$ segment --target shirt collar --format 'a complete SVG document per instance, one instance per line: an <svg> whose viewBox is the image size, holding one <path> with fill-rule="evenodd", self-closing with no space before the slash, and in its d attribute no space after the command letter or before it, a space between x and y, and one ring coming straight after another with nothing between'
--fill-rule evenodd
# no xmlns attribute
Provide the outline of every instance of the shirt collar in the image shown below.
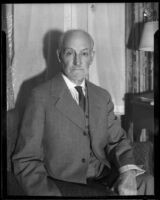
<svg viewBox="0 0 160 200"><path fill-rule="evenodd" d="M62 74L62 76L64 80L67 85L68 89L71 89L76 87L74 86L78 86L77 85L70 80L66 75ZM83 81L79 86L81 86L84 90L85 88L85 80L83 80Z"/></svg>

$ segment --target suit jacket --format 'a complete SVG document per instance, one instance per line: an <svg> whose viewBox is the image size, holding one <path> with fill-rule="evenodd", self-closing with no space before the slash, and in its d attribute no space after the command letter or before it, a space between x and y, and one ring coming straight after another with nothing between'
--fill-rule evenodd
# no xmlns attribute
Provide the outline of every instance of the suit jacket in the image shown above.
<svg viewBox="0 0 160 200"><path fill-rule="evenodd" d="M110 166L110 161L114 162L118 168L127 164L134 164L131 147L128 140L126 138L125 132L121 129L120 125L113 112L113 104L109 93L105 90L99 87L98 87L86 80L87 90L88 95L89 113L90 137L83 134L85 130L85 114L72 97L60 73L57 76L43 84L33 90L30 100L26 109L15 153L13 157L14 171L19 181L28 195L49 195L60 196L61 194L52 178L71 182L82 183L86 183L86 176L90 154L90 143L96 157L105 165Z"/></svg>

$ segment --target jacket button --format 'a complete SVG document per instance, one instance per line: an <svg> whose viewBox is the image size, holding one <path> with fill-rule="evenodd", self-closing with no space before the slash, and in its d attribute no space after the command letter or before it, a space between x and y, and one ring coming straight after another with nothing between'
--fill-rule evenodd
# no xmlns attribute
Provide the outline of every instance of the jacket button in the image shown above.
<svg viewBox="0 0 160 200"><path fill-rule="evenodd" d="M87 125L84 127L88 130L89 129L89 125Z"/></svg>
<svg viewBox="0 0 160 200"><path fill-rule="evenodd" d="M82 158L82 162L85 163L86 161L86 159L84 158Z"/></svg>
<svg viewBox="0 0 160 200"><path fill-rule="evenodd" d="M92 157L93 156L93 152L90 152L90 156Z"/></svg>
<svg viewBox="0 0 160 200"><path fill-rule="evenodd" d="M88 134L85 132L83 132L83 135L86 136Z"/></svg>

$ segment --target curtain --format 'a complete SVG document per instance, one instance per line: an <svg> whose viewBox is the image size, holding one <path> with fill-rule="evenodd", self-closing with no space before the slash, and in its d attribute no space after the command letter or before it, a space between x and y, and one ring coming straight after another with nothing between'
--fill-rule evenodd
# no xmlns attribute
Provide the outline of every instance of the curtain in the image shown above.
<svg viewBox="0 0 160 200"><path fill-rule="evenodd" d="M61 69L61 67L58 62L56 54L56 50L58 45L58 40L62 33L67 30L73 28L79 28L88 31L93 37L95 41L95 48L96 54L94 62L90 69L89 80L106 89L110 92L115 106L115 112L122 115L124 111L124 104L123 99L125 91L125 3L92 3L74 4L70 3L64 4L53 4L14 4L14 62L12 68L14 72L12 75L12 82L14 94L14 104L20 108L19 110L23 112L25 105L30 94L31 89L45 80L49 79Z"/></svg>
<svg viewBox="0 0 160 200"><path fill-rule="evenodd" d="M89 7L88 12L89 13L88 22L89 25L88 30L93 36L95 41L95 46L96 56L93 66L90 68L89 79L93 82L109 91L111 95L115 106L114 110L116 114L124 114L124 104L123 99L125 91L125 3L102 3L100 4L93 4Z"/></svg>

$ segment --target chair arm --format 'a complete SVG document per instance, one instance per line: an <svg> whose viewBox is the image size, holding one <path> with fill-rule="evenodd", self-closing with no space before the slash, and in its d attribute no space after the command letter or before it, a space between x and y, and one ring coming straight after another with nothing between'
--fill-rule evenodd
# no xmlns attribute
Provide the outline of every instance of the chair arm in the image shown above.
<svg viewBox="0 0 160 200"><path fill-rule="evenodd" d="M143 166L142 168L148 173L152 175L154 174L154 170L153 153L153 146L152 142L148 141L146 142L133 142L133 151L135 159L137 165L141 165Z"/></svg>

